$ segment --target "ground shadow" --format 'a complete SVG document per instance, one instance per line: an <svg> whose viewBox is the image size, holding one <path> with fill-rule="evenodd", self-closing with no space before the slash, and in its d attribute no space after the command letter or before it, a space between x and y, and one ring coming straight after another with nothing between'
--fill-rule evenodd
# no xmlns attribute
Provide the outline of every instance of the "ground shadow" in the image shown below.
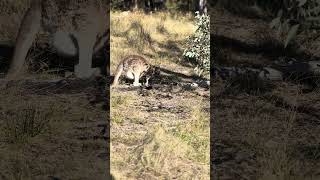
<svg viewBox="0 0 320 180"><path fill-rule="evenodd" d="M289 57L299 59L310 59L313 57L309 54L309 53L299 50L296 45L290 45L286 48L284 48L282 44L273 42L274 41L268 41L262 42L259 44L249 44L245 42L227 37L218 35L211 34L212 40L219 50L219 48L224 48L233 49L230 51L239 52L240 52L248 54L258 54L262 55L268 59L272 61L279 57L284 57L282 56ZM313 58L317 58L319 57L314 57Z"/></svg>
<svg viewBox="0 0 320 180"><path fill-rule="evenodd" d="M182 87L181 91L193 91L197 88L192 86L196 83L197 87L209 89L209 84L207 84L208 79L194 75L185 75L185 74L166 69L165 68L157 67L160 71L160 74L154 77L149 80L150 86L148 87L134 87L130 86L133 83L133 80L130 80L123 77L120 78L120 81L123 82L129 86L123 87L118 87L117 89L121 91L132 91L141 90L141 88L148 89L146 90L155 89L159 89L163 87L168 87L168 86L172 88L180 86ZM113 81L114 76L110 76L110 83L109 81L110 85ZM146 79L142 78L141 77L141 81L144 85Z"/></svg>
<svg viewBox="0 0 320 180"><path fill-rule="evenodd" d="M11 58L13 54L14 48L15 47L5 44L0 44L0 72L6 72L9 66L10 61L9 61Z"/></svg>
<svg viewBox="0 0 320 180"><path fill-rule="evenodd" d="M47 46L36 44L34 48L32 46L28 52L27 59L32 59L27 62L29 71L38 73L52 71L54 72L54 74L63 76L66 71L74 72L74 65L78 63L78 56L72 57L64 57L60 56L54 49ZM97 52L95 54L92 59L92 67L99 67L103 75L109 74L107 66L109 65L109 56L107 55L109 52L109 48L107 48L108 44L107 44ZM14 50L14 46L11 46L3 44L0 47L0 73L5 74L9 67L13 54Z"/></svg>

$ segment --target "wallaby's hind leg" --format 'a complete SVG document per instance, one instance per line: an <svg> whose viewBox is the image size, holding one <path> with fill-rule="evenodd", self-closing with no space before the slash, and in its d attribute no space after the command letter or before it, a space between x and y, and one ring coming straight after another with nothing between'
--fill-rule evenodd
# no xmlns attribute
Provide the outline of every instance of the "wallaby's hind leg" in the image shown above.
<svg viewBox="0 0 320 180"><path fill-rule="evenodd" d="M134 74L134 79L133 86L141 86L141 83L139 83L140 73L136 72Z"/></svg>
<svg viewBox="0 0 320 180"><path fill-rule="evenodd" d="M82 78L88 78L97 73L98 69L96 68L92 68L92 62L93 50L96 38L96 37L91 34L85 33L80 33L77 39L78 39L79 51L79 62L75 67L75 73L77 77Z"/></svg>
<svg viewBox="0 0 320 180"><path fill-rule="evenodd" d="M10 80L17 78L18 75L22 69L23 65L24 65L26 56L40 28L41 24L41 9L40 4L38 4L31 6L26 13L20 26L19 32L17 38L14 52L13 59L10 66L7 77L6 78Z"/></svg>
<svg viewBox="0 0 320 180"><path fill-rule="evenodd" d="M55 48L60 55L70 57L70 56L73 57L79 54L76 40L74 36L70 35L70 33L62 31L56 31L58 32L54 33L52 40L52 43Z"/></svg>
<svg viewBox="0 0 320 180"><path fill-rule="evenodd" d="M123 65L121 64L117 67L114 79L112 84L111 87L113 87L119 84L118 83L118 82L123 70Z"/></svg>

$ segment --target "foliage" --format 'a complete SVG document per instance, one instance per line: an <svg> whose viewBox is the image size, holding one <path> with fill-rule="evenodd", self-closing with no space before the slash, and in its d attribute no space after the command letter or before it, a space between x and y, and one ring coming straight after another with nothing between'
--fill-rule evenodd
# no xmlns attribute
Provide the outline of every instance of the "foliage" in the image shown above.
<svg viewBox="0 0 320 180"><path fill-rule="evenodd" d="M270 25L272 28L276 29L279 36L285 36L284 43L285 47L295 38L298 33L305 32L309 32L315 30L315 31L319 28L320 22L320 15L319 17L320 9L320 0L282 0L283 4L282 8L278 12L277 17L273 19Z"/></svg>
<svg viewBox="0 0 320 180"><path fill-rule="evenodd" d="M285 47L287 47L290 42L292 42L299 33L305 33L310 34L310 32L317 32L319 28L320 22L320 0L241 0L237 1L231 0L216 0L217 4L233 12L233 13L242 14L242 15L249 11L253 9L259 10L263 10L264 15L267 17L272 17L273 19L269 25L273 28L277 30L278 36L282 38Z"/></svg>
<svg viewBox="0 0 320 180"><path fill-rule="evenodd" d="M210 18L207 14L200 15L199 12L196 12L196 26L197 28L194 34L190 36L187 40L187 47L184 51L183 56L191 60L194 60L197 65L195 69L196 73L200 76L205 71L209 72L210 70Z"/></svg>

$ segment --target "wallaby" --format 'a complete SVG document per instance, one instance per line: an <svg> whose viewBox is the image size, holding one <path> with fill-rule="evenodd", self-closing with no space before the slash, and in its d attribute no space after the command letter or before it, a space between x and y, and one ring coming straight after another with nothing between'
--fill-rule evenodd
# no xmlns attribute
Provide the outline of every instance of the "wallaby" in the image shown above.
<svg viewBox="0 0 320 180"><path fill-rule="evenodd" d="M130 79L134 79L133 86L141 86L141 84L139 81L142 76L146 76L146 86L149 86L149 79L156 74L156 67L148 63L146 59L141 56L135 55L130 55L125 58L121 61L117 67L114 77L114 80L111 86L111 87L115 87L119 83L119 79L122 74L125 74L126 77Z"/></svg>

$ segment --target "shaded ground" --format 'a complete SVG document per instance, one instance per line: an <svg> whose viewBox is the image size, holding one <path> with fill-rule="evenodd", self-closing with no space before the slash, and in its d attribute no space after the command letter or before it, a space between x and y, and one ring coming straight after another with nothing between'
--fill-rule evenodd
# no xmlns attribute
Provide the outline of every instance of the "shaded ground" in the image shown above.
<svg viewBox="0 0 320 180"><path fill-rule="evenodd" d="M309 91L303 91L309 87L302 83L292 81L272 82L262 82L258 79L252 80L238 78L226 80L214 79L212 84L213 90L211 95L213 100L211 105L212 109L211 120L212 151L211 166L216 178L223 179L320 179L320 152L319 148L320 119L319 89L317 85ZM285 49L272 30L268 26L268 22L260 19L250 19L229 13L228 11L217 8L211 14L213 34L212 38L216 47L216 51L213 56L216 64L220 66L241 66L258 68L268 66L277 60L293 58L298 61L305 61L317 59L317 49L293 46ZM313 78L313 83L317 84L317 78Z"/></svg>
<svg viewBox="0 0 320 180"><path fill-rule="evenodd" d="M1 173L1 179L50 179L51 176L60 179L70 179L74 178L89 179L94 176L97 179L106 179L107 175L106 168L108 163L106 150L108 143L108 139L106 131L107 125L107 113L103 108L105 101L102 96L99 101L93 101L103 93L91 83L87 84L74 82L64 83L64 86L53 83L42 83L29 81L15 84L1 92L1 101L0 105L1 111L0 119L1 139L0 153L1 161L0 165Z"/></svg>

